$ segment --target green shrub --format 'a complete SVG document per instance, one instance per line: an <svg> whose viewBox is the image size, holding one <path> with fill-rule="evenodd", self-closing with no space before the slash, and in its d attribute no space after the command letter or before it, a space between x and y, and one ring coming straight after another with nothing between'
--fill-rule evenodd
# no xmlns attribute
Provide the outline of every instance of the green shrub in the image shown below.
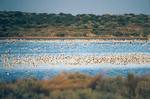
<svg viewBox="0 0 150 99"><path fill-rule="evenodd" d="M67 36L67 33L61 32L59 32L55 35L59 37L63 37Z"/></svg>

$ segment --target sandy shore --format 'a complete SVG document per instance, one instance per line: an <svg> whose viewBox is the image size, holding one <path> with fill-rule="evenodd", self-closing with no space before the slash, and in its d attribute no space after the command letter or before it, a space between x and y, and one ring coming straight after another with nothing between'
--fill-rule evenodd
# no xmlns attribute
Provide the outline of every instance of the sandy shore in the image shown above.
<svg viewBox="0 0 150 99"><path fill-rule="evenodd" d="M50 36L26 36L22 37L0 37L0 39L148 39L148 37L131 37L125 36L121 37L120 35L120 37L110 36L97 36L89 37L91 36L87 37L69 37L71 36L66 37L62 37L52 36L54 37Z"/></svg>
<svg viewBox="0 0 150 99"><path fill-rule="evenodd" d="M104 39L77 39L79 38L73 39L64 39L60 38L62 39L0 39L0 42L13 42L11 43L20 42L131 42L129 43L136 42L149 42L149 40L141 39L122 39L124 40L120 39L106 39L108 40Z"/></svg>
<svg viewBox="0 0 150 99"><path fill-rule="evenodd" d="M149 38L147 37L121 37L107 36L102 36L88 37L57 37L45 36L47 37L39 36L26 36L24 37L0 37L0 40L8 40L6 41L10 40L17 41L17 40L21 41L24 40L22 41L27 40L31 40L40 41L53 40L55 41L60 40L75 41L79 40L90 41L94 41L92 40L96 41L94 40L99 41L138 41L136 40L141 41L149 41Z"/></svg>

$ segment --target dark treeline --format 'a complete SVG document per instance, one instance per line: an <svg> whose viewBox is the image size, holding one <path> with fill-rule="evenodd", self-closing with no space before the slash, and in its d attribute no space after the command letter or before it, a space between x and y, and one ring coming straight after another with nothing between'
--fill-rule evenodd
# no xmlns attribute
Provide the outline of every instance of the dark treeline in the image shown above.
<svg viewBox="0 0 150 99"><path fill-rule="evenodd" d="M150 16L148 15L141 14L137 15L133 14L115 15L111 15L107 14L103 15L83 14L80 14L75 16L70 14L66 14L62 13L58 14L37 13L28 13L16 11L0 11L0 36L2 37L23 36L76 36L74 37L80 36L84 36L82 37L89 36L135 36L139 37L139 36L143 37L147 37L150 33Z"/></svg>
<svg viewBox="0 0 150 99"><path fill-rule="evenodd" d="M111 78L107 78L100 76L93 77L84 75L82 74L63 74L56 77L51 80L44 80L42 81L34 79L28 79L15 81L11 83L0 83L0 98L3 99L149 99L150 97L150 77L148 76L136 76L132 74L130 74L126 77L125 78L120 76Z"/></svg>

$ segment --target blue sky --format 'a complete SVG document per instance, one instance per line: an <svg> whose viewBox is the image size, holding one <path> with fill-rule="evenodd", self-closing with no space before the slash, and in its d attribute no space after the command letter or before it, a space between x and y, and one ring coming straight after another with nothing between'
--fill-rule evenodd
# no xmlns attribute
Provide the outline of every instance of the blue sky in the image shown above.
<svg viewBox="0 0 150 99"><path fill-rule="evenodd" d="M3 11L3 10L10 11L20 11L29 12L46 13L57 13L64 12L62 13L80 14L96 14L100 15L105 14L117 14L132 13L139 14L141 13L150 15L150 0L0 0L0 10Z"/></svg>

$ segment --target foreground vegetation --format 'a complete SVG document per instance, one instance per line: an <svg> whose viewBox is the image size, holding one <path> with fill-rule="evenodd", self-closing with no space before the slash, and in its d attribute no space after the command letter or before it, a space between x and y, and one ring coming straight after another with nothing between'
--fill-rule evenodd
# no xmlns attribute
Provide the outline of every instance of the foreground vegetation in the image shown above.
<svg viewBox="0 0 150 99"><path fill-rule="evenodd" d="M98 75L94 77L77 73L73 74L70 74L64 73L50 80L44 80L28 79L20 80L9 83L0 83L0 98L3 99L149 99L150 97L150 76L136 76L132 74L130 74L125 78L120 76L112 78L106 77L105 77Z"/></svg>
<svg viewBox="0 0 150 99"><path fill-rule="evenodd" d="M78 15L74 16L75 15L60 13L61 14L56 14L38 13L40 14L34 13L29 13L14 11L0 11L0 37L18 37L33 36L41 36L48 37L46 36L55 37L69 37L67 36L76 37L83 37L104 36L115 36L132 37L130 36L137 37L147 37L150 33L150 16L142 14L138 15L131 14L119 15L111 15L107 14L103 15L83 14Z"/></svg>

